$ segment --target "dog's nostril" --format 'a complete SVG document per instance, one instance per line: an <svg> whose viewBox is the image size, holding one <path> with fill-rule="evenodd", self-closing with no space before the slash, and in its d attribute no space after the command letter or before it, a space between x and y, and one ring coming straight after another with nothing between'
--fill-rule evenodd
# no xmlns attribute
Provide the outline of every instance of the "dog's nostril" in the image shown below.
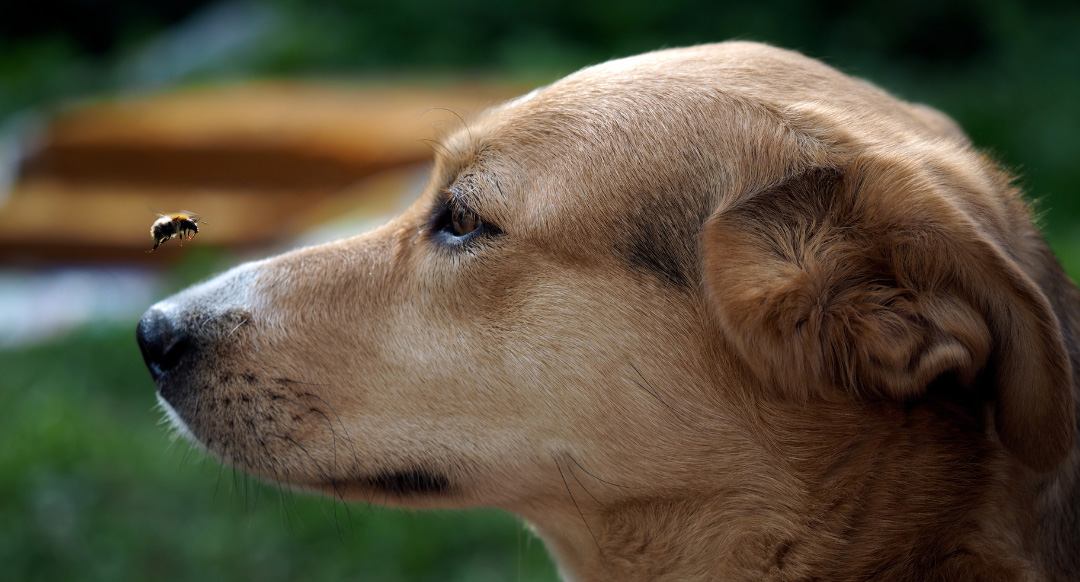
<svg viewBox="0 0 1080 582"><path fill-rule="evenodd" d="M158 309L149 309L139 321L136 332L136 337L145 362L151 374L155 380L177 365L183 355L190 346L190 337L168 317L165 313Z"/></svg>

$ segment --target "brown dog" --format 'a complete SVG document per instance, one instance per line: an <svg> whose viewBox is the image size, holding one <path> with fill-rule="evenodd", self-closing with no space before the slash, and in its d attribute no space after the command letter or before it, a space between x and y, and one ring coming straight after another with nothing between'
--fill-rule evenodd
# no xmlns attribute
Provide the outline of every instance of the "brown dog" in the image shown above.
<svg viewBox="0 0 1080 582"><path fill-rule="evenodd" d="M652 53L592 67L488 112L445 140L425 196L405 214L371 233L241 266L155 305L139 323L138 338L163 402L178 428L226 461L269 479L341 497L409 507L495 506L520 514L537 526L568 580L1080 580L1078 473L1074 406L1080 297L1032 225L1028 206L1005 174L972 147L955 123L929 108L905 103L808 58L755 43L728 43Z"/></svg>

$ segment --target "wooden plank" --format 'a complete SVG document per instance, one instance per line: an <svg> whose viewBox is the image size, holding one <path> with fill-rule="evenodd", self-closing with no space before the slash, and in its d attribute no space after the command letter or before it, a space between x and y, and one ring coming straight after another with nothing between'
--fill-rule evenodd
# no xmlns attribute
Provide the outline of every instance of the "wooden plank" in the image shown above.
<svg viewBox="0 0 1080 582"><path fill-rule="evenodd" d="M473 113L521 92L518 88L477 86L461 87L408 87L255 83L185 90L138 98L104 101L76 108L54 119L45 131L40 148L22 163L17 181L0 209L0 260L95 260L113 258L140 260L152 243L148 230L156 215L186 209L200 214L209 224L200 230L198 243L231 247L257 246L297 235L299 230L358 202L367 190L387 192L385 179L381 188L349 188L370 175L430 159L432 149L423 141L457 128ZM154 253L168 252L172 240Z"/></svg>

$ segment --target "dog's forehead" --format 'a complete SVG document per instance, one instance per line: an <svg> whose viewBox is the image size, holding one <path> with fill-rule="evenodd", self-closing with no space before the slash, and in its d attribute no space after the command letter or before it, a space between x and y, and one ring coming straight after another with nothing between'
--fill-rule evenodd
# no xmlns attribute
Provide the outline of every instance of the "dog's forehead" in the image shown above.
<svg viewBox="0 0 1080 582"><path fill-rule="evenodd" d="M729 157L735 152L716 152L716 140L762 129L745 123L732 124L732 106L779 111L791 103L822 101L808 80L827 86L829 91L841 91L853 80L824 65L794 53L751 43L725 43L650 53L591 66L486 112L446 139L447 151L467 165L470 160L497 158L517 161L521 167L627 170L636 166L660 170L685 167L665 157L711 153L686 151L711 146L718 155Z"/></svg>
<svg viewBox="0 0 1080 582"><path fill-rule="evenodd" d="M447 161L440 164L447 185L462 175L484 175L489 185L483 198L495 201L496 213L488 215L502 224L518 223L520 232L573 228L592 231L608 229L655 231L655 224L696 224L713 209L814 165L831 165L845 153L838 143L868 144L907 139L916 131L925 139L928 127L912 115L906 105L874 87L797 53L750 43L723 43L655 52L590 67L488 111L468 123L444 142ZM868 112L855 119L844 111Z"/></svg>
<svg viewBox="0 0 1080 582"><path fill-rule="evenodd" d="M745 62L736 43L653 53L592 66L495 108L468 122L443 142L435 182L445 188L459 182L481 185L478 211L504 228L521 234L558 232L570 240L575 229L583 235L578 240L615 240L616 236L594 236L605 229L650 233L663 225L678 224L668 232L686 228L693 232L724 190L725 174L745 176L746 149L739 133L765 134L747 123L725 123L733 114L726 91L735 85L724 71ZM636 242L619 245L644 249L655 241Z"/></svg>
<svg viewBox="0 0 1080 582"><path fill-rule="evenodd" d="M598 170L621 171L636 166L651 166L649 156L661 152L675 152L695 137L694 125L698 120L692 101L709 98L705 94L689 95L693 87L688 83L673 83L649 74L622 74L617 70L602 67L586 70L490 110L470 121L446 141L450 167L464 169L479 165L495 170L500 166L512 168L519 175L534 170L545 173L536 179L560 179Z"/></svg>

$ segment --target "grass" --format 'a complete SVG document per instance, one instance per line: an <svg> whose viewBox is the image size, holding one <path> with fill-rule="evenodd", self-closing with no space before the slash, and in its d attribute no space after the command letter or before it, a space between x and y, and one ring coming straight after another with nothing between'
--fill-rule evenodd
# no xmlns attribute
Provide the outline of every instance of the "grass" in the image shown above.
<svg viewBox="0 0 1080 582"><path fill-rule="evenodd" d="M84 329L70 337L34 347L0 352L0 553L4 579L106 581L134 580L265 581L371 580L386 581L537 581L557 579L542 545L517 518L497 511L406 512L355 504L345 506L324 498L289 492L252 480L169 438L155 408L154 388L134 343L134 324Z"/></svg>

